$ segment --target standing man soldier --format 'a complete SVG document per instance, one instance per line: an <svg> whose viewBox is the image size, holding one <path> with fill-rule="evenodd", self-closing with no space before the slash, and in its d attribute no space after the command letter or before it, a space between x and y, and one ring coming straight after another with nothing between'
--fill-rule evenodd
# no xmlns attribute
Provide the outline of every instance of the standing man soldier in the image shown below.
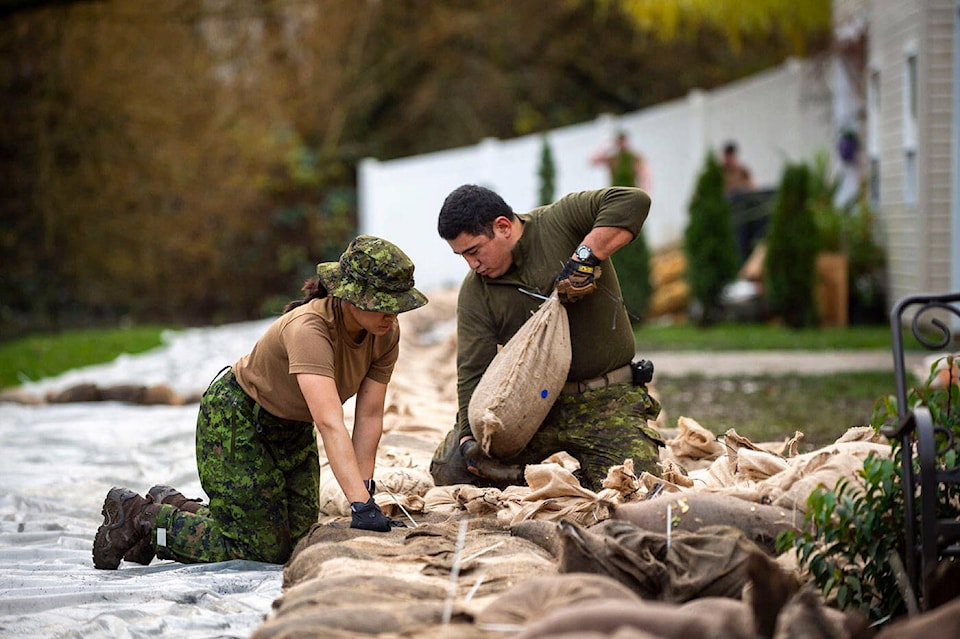
<svg viewBox="0 0 960 639"><path fill-rule="evenodd" d="M729 141L724 144L721 159L721 166L724 178L724 194L729 198L751 191L756 188L753 182L752 175L748 167L740 161L738 145L733 141Z"/></svg>
<svg viewBox="0 0 960 639"><path fill-rule="evenodd" d="M639 188L610 188L567 195L555 203L517 215L497 193L477 185L464 185L451 192L443 203L438 220L438 233L470 266L458 296L458 404L457 423L435 451L430 470L437 485L464 483L499 487L523 483L523 466L539 463L556 452L566 451L580 461L579 479L586 488L599 491L610 467L632 457L637 470L656 474L662 437L646 422L657 418L661 406L645 389L652 370L631 363L636 351L633 333L610 256L638 236L650 208L650 197ZM475 388L500 347L514 335L554 288L567 309L573 355L566 385L534 437L520 453L509 459L493 459L483 452L471 433L467 410Z"/></svg>

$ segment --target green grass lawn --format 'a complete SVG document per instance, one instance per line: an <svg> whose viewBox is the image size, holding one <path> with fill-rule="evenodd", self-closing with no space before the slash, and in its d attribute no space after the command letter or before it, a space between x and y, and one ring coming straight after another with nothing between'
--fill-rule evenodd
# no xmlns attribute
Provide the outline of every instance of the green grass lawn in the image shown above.
<svg viewBox="0 0 960 639"><path fill-rule="evenodd" d="M832 442L850 427L870 424L877 399L894 391L893 372L857 372L813 376L781 375L713 377L687 376L677 378L659 377L655 383L670 427L675 427L677 418L682 415L692 418L718 436L731 428L755 441L780 441L793 436L795 431L804 432L801 449L810 450ZM692 351L753 350L784 350L891 349L890 327L883 325L825 329L794 330L767 324L721 324L706 328L682 325L644 325L635 329L638 351L649 353L666 350ZM907 349L915 345L911 338L904 338Z"/></svg>
<svg viewBox="0 0 960 639"><path fill-rule="evenodd" d="M891 345L890 329L885 325L793 330L769 324L738 324L728 323L702 328L687 324L665 325L646 324L638 327L634 330L638 351L677 350L822 350L847 349L889 349Z"/></svg>
<svg viewBox="0 0 960 639"><path fill-rule="evenodd" d="M53 334L36 335L0 344L0 389L51 376L79 367L108 362L125 353L140 353L162 345L162 333L167 329L155 326L141 326L128 328L79 330Z"/></svg>
<svg viewBox="0 0 960 639"><path fill-rule="evenodd" d="M666 418L666 427L676 427L678 416L691 417L714 434L720 435L732 428L753 441L781 441L793 436L796 430L804 433L801 450L808 451L833 442L850 427L870 425L877 399L894 392L893 372L856 372L815 376L740 376L725 378L710 378L699 376L656 379L656 386Z"/></svg>

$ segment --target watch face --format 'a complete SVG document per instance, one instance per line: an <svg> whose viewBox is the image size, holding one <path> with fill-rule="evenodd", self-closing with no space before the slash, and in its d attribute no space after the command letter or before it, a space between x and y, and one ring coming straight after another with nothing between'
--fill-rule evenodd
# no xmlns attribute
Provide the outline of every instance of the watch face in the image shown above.
<svg viewBox="0 0 960 639"><path fill-rule="evenodd" d="M581 260L589 260L592 256L592 252L590 248L586 246L581 246L577 248L576 253L577 257Z"/></svg>

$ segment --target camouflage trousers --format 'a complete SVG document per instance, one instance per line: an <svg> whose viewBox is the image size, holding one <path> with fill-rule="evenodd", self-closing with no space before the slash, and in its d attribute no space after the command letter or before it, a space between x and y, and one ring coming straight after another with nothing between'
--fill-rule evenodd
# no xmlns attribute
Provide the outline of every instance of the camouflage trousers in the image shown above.
<svg viewBox="0 0 960 639"><path fill-rule="evenodd" d="M318 519L319 466L316 438L312 423L280 420L260 408L240 387L231 371L210 384L201 401L196 433L196 456L201 484L209 499L209 505L192 515L165 504L159 511L152 536L158 558L190 563L202 563L241 559L283 564L289 557L294 545Z"/></svg>
<svg viewBox="0 0 960 639"><path fill-rule="evenodd" d="M661 409L659 402L649 395L645 387L628 384L618 384L573 395L561 395L532 439L520 454L502 462L520 465L537 464L556 452L565 451L580 461L579 479L584 487L596 491L600 489L610 467L621 464L628 458L632 458L637 473L645 471L658 475L659 449L665 444L658 431L647 424L647 420L656 419ZM468 472L459 451L459 438L454 428L435 451L430 470L437 484L468 483L480 485L494 485Z"/></svg>

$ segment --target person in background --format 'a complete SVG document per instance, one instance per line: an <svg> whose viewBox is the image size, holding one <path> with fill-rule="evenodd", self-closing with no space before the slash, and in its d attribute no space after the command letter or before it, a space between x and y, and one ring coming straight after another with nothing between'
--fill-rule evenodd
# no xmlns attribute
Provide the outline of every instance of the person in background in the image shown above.
<svg viewBox="0 0 960 639"><path fill-rule="evenodd" d="M248 353L218 375L203 395L197 420L196 451L199 477L210 504L187 498L173 488L157 485L144 497L128 489L115 487L108 492L102 509L103 521L95 536L92 554L96 569L116 569L122 559L148 565L155 556L190 564L241 559L283 564L297 542L318 519L319 469L316 427L335 479L351 504L351 527L382 532L401 524L386 517L373 499L375 459L382 431L385 395L399 352L400 332L397 315L425 305L428 299L414 287L414 264L398 247L385 240L363 234L352 241L338 261L318 264L317 275L303 285L304 298L290 302ZM352 436L345 426L343 402L356 396Z"/></svg>
<svg viewBox="0 0 960 639"><path fill-rule="evenodd" d="M755 190L755 186L749 168L740 162L738 154L738 145L733 140L724 144L722 152L721 163L724 179L724 190L726 197L730 198L742 193Z"/></svg>
<svg viewBox="0 0 960 639"><path fill-rule="evenodd" d="M620 286L610 256L637 236L647 216L651 200L641 188L617 187L572 194L525 214L516 214L497 193L481 186L463 185L447 195L438 218L438 233L471 267L459 290L457 313L457 360L458 402L457 423L435 450L430 469L436 485L463 483L500 487L523 483L524 465L540 463L555 452L566 451L580 461L579 479L585 487L598 491L610 467L632 457L637 471L656 473L662 438L646 421L656 419L661 407L644 386L653 371L631 365L636 351L631 324L621 298ZM495 355L554 289L567 309L573 355L567 383L535 435L522 452L510 459L495 459L485 454L472 435L467 412L474 390Z"/></svg>
<svg viewBox="0 0 960 639"><path fill-rule="evenodd" d="M610 172L610 186L634 186L639 187L648 193L650 192L650 180L647 162L642 154L630 148L626 132L621 131L617 133L613 147L601 148L591 158L591 164L606 166Z"/></svg>

